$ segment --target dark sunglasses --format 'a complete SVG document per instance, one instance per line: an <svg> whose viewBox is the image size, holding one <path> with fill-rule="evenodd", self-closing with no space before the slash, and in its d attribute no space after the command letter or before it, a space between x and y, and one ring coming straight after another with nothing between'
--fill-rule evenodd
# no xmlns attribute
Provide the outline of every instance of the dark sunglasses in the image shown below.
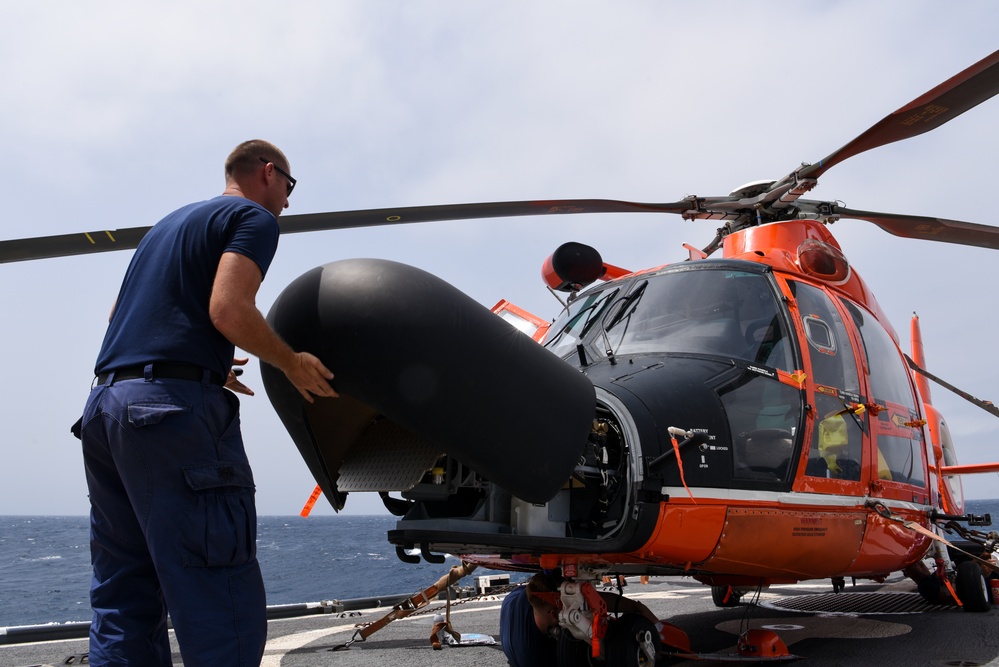
<svg viewBox="0 0 999 667"><path fill-rule="evenodd" d="M286 196L290 196L295 187L297 180L287 172L262 156L258 159L265 164L274 164L274 169L280 174L286 178L288 182L287 187L287 192Z"/></svg>

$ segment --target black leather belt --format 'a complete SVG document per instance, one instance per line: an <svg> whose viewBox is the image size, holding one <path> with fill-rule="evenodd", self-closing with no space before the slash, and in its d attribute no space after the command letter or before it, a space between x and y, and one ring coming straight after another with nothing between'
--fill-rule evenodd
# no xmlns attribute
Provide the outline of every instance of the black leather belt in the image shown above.
<svg viewBox="0 0 999 667"><path fill-rule="evenodd" d="M201 367L194 365L163 362L152 363L152 377L164 379L178 379L202 382L205 370ZM99 374L97 380L102 386L113 373L115 382L124 380L141 379L145 378L145 365L137 365L117 369ZM210 382L215 385L224 386L227 379L215 372L210 372Z"/></svg>

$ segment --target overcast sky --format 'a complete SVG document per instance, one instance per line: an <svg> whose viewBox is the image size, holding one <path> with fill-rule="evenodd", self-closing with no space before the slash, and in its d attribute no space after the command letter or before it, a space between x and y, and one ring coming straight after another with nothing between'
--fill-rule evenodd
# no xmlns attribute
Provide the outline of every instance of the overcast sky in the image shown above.
<svg viewBox="0 0 999 667"><path fill-rule="evenodd" d="M999 7L990 2L889 1L769 2L326 1L306 2L65 2L0 3L0 53L3 238L11 238L148 225L182 204L221 193L223 158L245 138L267 138L285 149L298 182L289 213L494 200L591 197L672 202L689 194L722 195L749 181L778 177L832 152L885 116L996 49ZM79 443L68 433L89 392L93 366L130 251L0 266L3 357L0 514L85 514L88 504ZM559 243L572 240L594 245L611 264L638 269L684 258L683 242L704 246L716 225L666 216L632 215L486 220L285 236L257 301L265 313L286 284L310 268L343 258L380 256L434 272L488 307L504 297L548 319L560 308L539 280L542 261ZM930 369L979 397L999 401L996 355L996 251L898 239L860 221L840 221L832 229L857 271L867 280L907 345L909 316L919 312ZM932 133L852 158L828 172L810 197L843 201L850 207L998 224L988 206L999 148L999 98L983 104ZM243 378L259 395L243 400L243 430L258 489L260 514L297 514L315 484L264 394L255 361ZM963 464L996 459L999 420L936 387L933 400L948 418ZM997 475L966 481L969 497L997 497ZM352 495L347 512L381 512L376 496Z"/></svg>

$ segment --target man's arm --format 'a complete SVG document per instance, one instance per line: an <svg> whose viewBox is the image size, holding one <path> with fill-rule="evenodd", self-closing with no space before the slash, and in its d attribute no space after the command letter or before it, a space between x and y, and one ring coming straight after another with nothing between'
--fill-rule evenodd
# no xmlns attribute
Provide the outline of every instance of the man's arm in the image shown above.
<svg viewBox="0 0 999 667"><path fill-rule="evenodd" d="M312 403L314 396L337 397L336 393L327 381L333 378L332 372L315 356L306 352L295 352L272 330L255 304L255 298L263 278L259 267L252 259L238 253L228 252L223 254L218 267L209 306L209 312L213 325L234 345L256 356L263 361L280 369L307 400Z"/></svg>

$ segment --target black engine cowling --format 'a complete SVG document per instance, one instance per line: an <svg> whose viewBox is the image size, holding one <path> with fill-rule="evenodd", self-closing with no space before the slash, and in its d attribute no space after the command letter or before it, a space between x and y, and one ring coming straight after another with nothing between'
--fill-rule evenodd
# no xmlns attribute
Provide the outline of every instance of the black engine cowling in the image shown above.
<svg viewBox="0 0 999 667"><path fill-rule="evenodd" d="M590 380L450 284L422 270L386 260L354 259L331 263L307 272L286 288L268 313L268 321L293 348L314 353L336 374L332 384L342 397L307 403L279 370L263 364L263 379L268 396L330 502L337 510L343 507L345 494L337 486L340 467L371 430L390 426L452 457L525 501L540 503L550 500L568 478L587 437L595 410L595 394Z"/></svg>

